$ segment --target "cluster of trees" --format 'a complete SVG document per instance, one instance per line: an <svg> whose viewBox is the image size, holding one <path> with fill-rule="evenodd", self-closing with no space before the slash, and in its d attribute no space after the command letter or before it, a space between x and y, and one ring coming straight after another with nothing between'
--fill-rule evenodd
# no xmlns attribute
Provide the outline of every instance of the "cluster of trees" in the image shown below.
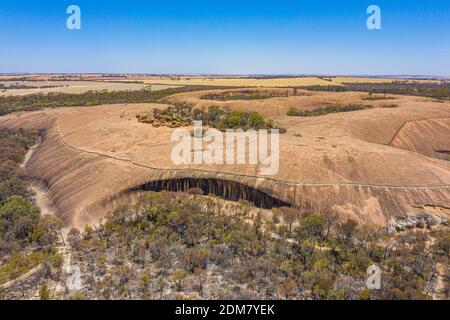
<svg viewBox="0 0 450 320"><path fill-rule="evenodd" d="M219 129L217 130L236 129L276 129L275 122L271 119L266 119L256 112L249 113L237 110L231 110L225 109L215 106L206 109L200 108L193 109L193 120L201 120L204 124Z"/></svg>
<svg viewBox="0 0 450 320"><path fill-rule="evenodd" d="M153 109L153 115L137 115L138 121L145 123L150 123L156 126L163 126L176 127L193 125L193 121L202 121L202 124L208 126L221 130L232 129L278 129L283 133L287 130L277 127L272 119L266 119L256 112L249 113L236 110L230 110L216 106L212 106L208 108L194 108L192 105L184 103L178 103L163 109Z"/></svg>
<svg viewBox="0 0 450 320"><path fill-rule="evenodd" d="M37 142L40 132L32 131L0 129L0 285L19 276L40 264L47 264L56 267L61 261L55 246L60 239L59 231L62 226L62 221L52 216L41 216L39 208L32 203L32 197L29 187L29 181L20 166L28 149Z"/></svg>
<svg viewBox="0 0 450 320"><path fill-rule="evenodd" d="M24 82L22 81L34 82L41 81L37 79L33 79L32 77L24 76L18 77L20 76L15 76L17 77L5 78L1 78L1 81L6 82Z"/></svg>
<svg viewBox="0 0 450 320"><path fill-rule="evenodd" d="M34 86L22 84L15 83L15 84L8 85L0 83L0 90L5 91L15 89L32 89L41 88L39 89L48 88L52 88L59 87L59 85L48 85Z"/></svg>
<svg viewBox="0 0 450 320"><path fill-rule="evenodd" d="M367 96L362 98L362 100L367 100L371 101L380 100L391 100L396 98L392 96L388 96L386 93L382 95L375 95L371 92L369 92Z"/></svg>
<svg viewBox="0 0 450 320"><path fill-rule="evenodd" d="M17 195L27 198L29 197L28 179L20 167L21 164L28 149L34 145L38 139L40 133L37 131L30 131L20 130L18 131L0 128L0 204L3 204L10 196Z"/></svg>
<svg viewBox="0 0 450 320"><path fill-rule="evenodd" d="M289 91L284 92L278 91L266 91L244 90L241 91L230 91L218 93L211 93L201 96L201 99L208 100L224 101L239 100L251 100L266 99L276 97L289 97Z"/></svg>
<svg viewBox="0 0 450 320"><path fill-rule="evenodd" d="M396 94L403 95L422 96L440 99L450 99L450 81L432 82L419 82L397 81L387 83L345 83L341 86L329 85L331 86L325 86L317 85L304 87L304 89L319 91L346 92L356 91L359 92L365 92L383 94Z"/></svg>
<svg viewBox="0 0 450 320"><path fill-rule="evenodd" d="M253 207L243 202L233 211L223 209L223 203L216 198L176 193L148 193L143 195L136 206L121 208L110 214L102 225L94 229L88 227L83 232L73 229L70 233L73 261L81 266L85 288L81 295L88 298L111 299L164 299L181 298L230 299L430 299L438 267L449 263L450 236L448 228L441 230L409 231L390 235L384 230L374 227L360 227L352 220L341 223L331 214L303 215L293 208L279 208L273 211L273 219L264 221ZM381 290L371 290L366 287L367 269L372 264L378 265L382 271Z"/></svg>
<svg viewBox="0 0 450 320"><path fill-rule="evenodd" d="M153 91L149 88L145 88L140 90L116 91L109 91L105 90L99 91L90 91L78 94L61 93L33 94L21 96L0 96L0 116L9 113L19 111L27 111L45 108L50 108L74 106L91 106L104 104L125 103L151 103L156 102L163 98L176 93L211 89L211 87L205 86L191 86L187 87L170 88L163 90Z"/></svg>
<svg viewBox="0 0 450 320"><path fill-rule="evenodd" d="M340 104L336 104L334 105L326 105L322 107L311 110L306 110L300 111L293 107L289 108L287 115L290 116L295 116L308 117L325 115L331 113L349 112L354 111L365 110L373 107L369 105L355 104L348 104L344 105Z"/></svg>

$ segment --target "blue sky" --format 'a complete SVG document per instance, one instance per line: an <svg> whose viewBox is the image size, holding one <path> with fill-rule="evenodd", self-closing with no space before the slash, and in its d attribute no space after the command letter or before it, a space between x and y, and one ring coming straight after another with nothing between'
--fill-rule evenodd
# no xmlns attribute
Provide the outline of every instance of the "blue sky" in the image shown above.
<svg viewBox="0 0 450 320"><path fill-rule="evenodd" d="M233 74L369 74L373 75L396 74L450 75L450 1L446 0L348 0L272 1L218 0L200 1L76 0L0 0L0 73L15 72L107 72L140 73L210 73ZM382 30L371 31L366 28L366 8L373 3L381 7L382 13ZM66 26L66 8L71 4L79 4L82 14L82 30L68 30Z"/></svg>

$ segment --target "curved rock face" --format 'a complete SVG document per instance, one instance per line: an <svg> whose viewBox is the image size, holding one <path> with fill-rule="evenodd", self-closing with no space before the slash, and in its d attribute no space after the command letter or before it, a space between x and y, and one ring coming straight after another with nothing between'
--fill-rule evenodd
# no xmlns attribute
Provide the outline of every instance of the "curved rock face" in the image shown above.
<svg viewBox="0 0 450 320"><path fill-rule="evenodd" d="M400 148L423 154L430 157L434 157L439 159L450 160L450 118L437 118L433 119L410 121L405 123L394 137L390 145Z"/></svg>
<svg viewBox="0 0 450 320"><path fill-rule="evenodd" d="M256 207L268 209L275 207L289 206L289 204L279 199L275 198L267 193L248 185L231 180L226 180L214 178L188 178L180 178L161 180L151 181L137 188L137 190L152 191L159 192L164 190L174 192L185 192L195 188L201 189L203 195L213 194L224 198L225 200L238 201L242 199L253 203Z"/></svg>
<svg viewBox="0 0 450 320"><path fill-rule="evenodd" d="M85 108L69 108L37 111L0 117L0 125L12 128L46 128L45 137L28 162L26 169L30 175L46 184L48 196L53 202L59 213L70 225L80 227L98 222L110 210L117 206L134 200L142 189L163 190L183 190L177 183L201 187L204 192L212 191L233 200L240 198L251 200L262 207L285 204L293 205L305 212L323 212L332 210L344 217L351 217L362 223L385 225L394 217L422 211L427 207L450 209L450 162L427 156L426 143L414 144L419 140L406 133L405 122L444 118L437 123L444 129L428 134L437 126L427 123L428 131L414 130L414 135L422 132L427 145L445 147L443 135L447 132L450 115L450 103L435 103L427 99L406 97L398 100L400 107L392 109L376 109L308 118L301 118L281 116L274 119L289 131L280 136L280 170L274 176L260 176L259 165L174 165L170 157L173 144L170 138L172 130L168 128L156 128L138 122L135 116L162 105L139 104L135 105L114 105ZM401 144L416 147L400 148Z"/></svg>

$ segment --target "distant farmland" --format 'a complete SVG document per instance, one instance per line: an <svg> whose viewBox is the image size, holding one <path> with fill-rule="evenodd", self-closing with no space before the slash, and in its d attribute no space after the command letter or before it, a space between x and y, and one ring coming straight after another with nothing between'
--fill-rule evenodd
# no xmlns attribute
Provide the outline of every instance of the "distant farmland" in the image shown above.
<svg viewBox="0 0 450 320"><path fill-rule="evenodd" d="M400 80L400 79L367 78L355 77L303 77L251 78L239 78L203 77L196 76L194 77L157 77L143 81L147 84L183 85L235 86L236 87L244 86L253 87L259 86L264 87L287 87L308 86L321 85L325 86L334 85L341 85L344 83L387 83Z"/></svg>
<svg viewBox="0 0 450 320"><path fill-rule="evenodd" d="M1 84L8 86L14 85L15 86L20 87L20 85L31 87L29 88L9 89L5 90L0 88L0 96L17 95L24 95L38 93L42 93L44 94L52 92L68 93L77 94L89 91L99 91L103 90L114 91L135 90L139 90L150 85L151 84L133 83L89 81L31 81L4 82L0 81L0 86L1 88ZM172 85L152 85L152 90L156 91L176 87Z"/></svg>

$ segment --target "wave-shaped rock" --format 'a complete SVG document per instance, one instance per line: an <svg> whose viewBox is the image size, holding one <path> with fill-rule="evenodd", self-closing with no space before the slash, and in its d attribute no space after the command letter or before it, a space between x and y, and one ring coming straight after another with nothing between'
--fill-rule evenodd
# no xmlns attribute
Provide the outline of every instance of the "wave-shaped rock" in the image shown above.
<svg viewBox="0 0 450 320"><path fill-rule="evenodd" d="M262 208L285 204L295 206L305 212L322 212L333 210L345 218L351 217L362 223L387 225L397 217L422 212L427 206L450 208L450 166L448 162L413 152L390 146L389 142L405 122L429 117L440 118L450 117L449 104L432 105L429 101L430 107L421 112L415 105L386 110L372 110L307 119L277 118L289 131L280 137L280 170L275 176L260 176L258 165L174 165L169 158L173 144L170 140L171 129L155 128L138 122L135 116L156 106L147 104L102 106L89 108L71 108L37 111L0 117L0 125L12 128L40 128L46 130L45 136L27 163L26 169L29 174L47 186L47 195L60 215L71 225L80 226L96 223L110 210L119 205L134 201L142 190L185 190L175 185L186 183L234 200L241 198L253 201ZM448 130L448 122L441 122L443 126ZM436 141L431 135L428 140Z"/></svg>

